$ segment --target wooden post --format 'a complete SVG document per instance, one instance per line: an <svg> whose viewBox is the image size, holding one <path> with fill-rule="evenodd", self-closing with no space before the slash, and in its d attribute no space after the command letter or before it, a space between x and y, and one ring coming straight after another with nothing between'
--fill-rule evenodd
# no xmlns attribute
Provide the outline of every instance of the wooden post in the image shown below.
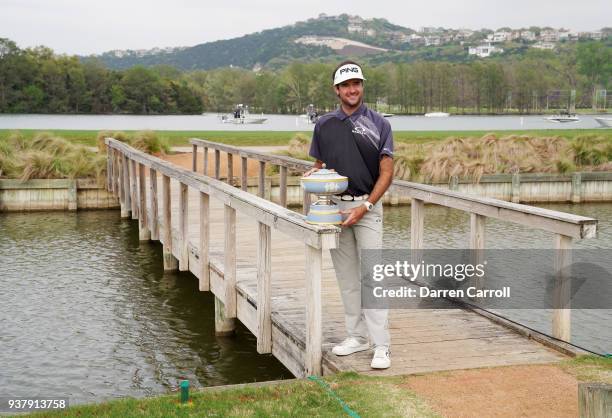
<svg viewBox="0 0 612 418"><path fill-rule="evenodd" d="M241 190L246 191L248 190L248 158L246 157L241 157Z"/></svg>
<svg viewBox="0 0 612 418"><path fill-rule="evenodd" d="M113 170L111 152L111 150L108 146L106 147L107 151L107 170L106 183L106 187L109 192L112 192L113 186L112 180L113 176L112 172Z"/></svg>
<svg viewBox="0 0 612 418"><path fill-rule="evenodd" d="M307 214L309 211L311 203L311 194L307 192L304 189L303 194L303 214Z"/></svg>
<svg viewBox="0 0 612 418"><path fill-rule="evenodd" d="M422 249L424 244L424 201L417 199L412 199L411 206L411 249L415 250L418 249Z"/></svg>
<svg viewBox="0 0 612 418"><path fill-rule="evenodd" d="M129 160L130 184L130 190L131 212L131 219L138 219L138 215L139 215L138 211L137 188L137 177L136 160Z"/></svg>
<svg viewBox="0 0 612 418"><path fill-rule="evenodd" d="M114 161L114 166L113 173L114 177L113 180L114 184L113 189L115 195L119 196L120 184L121 179L120 174L120 164L119 153L113 148L111 148L112 153Z"/></svg>
<svg viewBox="0 0 612 418"><path fill-rule="evenodd" d="M214 177L215 179L219 179L220 177L220 151L217 149L215 149L215 158Z"/></svg>
<svg viewBox="0 0 612 418"><path fill-rule="evenodd" d="M482 264L484 261L485 235L485 229L486 217L475 213L470 213L470 228L469 247L471 250L471 258L470 262L474 265ZM477 289L483 289L484 285L484 277L473 276L472 285Z"/></svg>
<svg viewBox="0 0 612 418"><path fill-rule="evenodd" d="M511 202L516 203L520 203L520 174L515 172L512 176L511 197Z"/></svg>
<svg viewBox="0 0 612 418"><path fill-rule="evenodd" d="M265 189L265 161L259 161L259 175L258 192L258 196L263 198L264 197Z"/></svg>
<svg viewBox="0 0 612 418"><path fill-rule="evenodd" d="M233 154L229 153L227 155L227 176L226 176L228 185L232 185L233 183Z"/></svg>
<svg viewBox="0 0 612 418"><path fill-rule="evenodd" d="M197 150L198 148L196 144L192 144L192 170L193 172L197 172Z"/></svg>
<svg viewBox="0 0 612 418"><path fill-rule="evenodd" d="M77 197L77 180L72 180L68 189L68 210L72 211L76 211L77 209L78 202Z"/></svg>
<svg viewBox="0 0 612 418"><path fill-rule="evenodd" d="M571 277L567 269L571 264L571 244L572 238L561 234L556 234L554 240L556 252L554 269L556 275L553 290L553 304L552 333L553 337L569 342L571 339L571 308L570 304L571 290Z"/></svg>
<svg viewBox="0 0 612 418"><path fill-rule="evenodd" d="M449 189L453 191L457 191L458 189L458 177L456 176L451 176L450 180Z"/></svg>
<svg viewBox="0 0 612 418"><path fill-rule="evenodd" d="M158 194L157 177L157 173L155 169L151 168L149 170L149 200L151 211L151 218L149 221L149 225L151 233L151 240L159 240L159 226L158 203Z"/></svg>
<svg viewBox="0 0 612 418"><path fill-rule="evenodd" d="M612 417L612 385L601 383L578 383L578 393L579 415L580 418L607 418Z"/></svg>
<svg viewBox="0 0 612 418"><path fill-rule="evenodd" d="M280 168L280 205L284 207L287 207L287 167L281 165Z"/></svg>
<svg viewBox="0 0 612 418"><path fill-rule="evenodd" d="M310 246L306 244L305 270L306 274L306 341L305 364L305 375L322 375L322 309L321 292L322 270L322 250Z"/></svg>
<svg viewBox="0 0 612 418"><path fill-rule="evenodd" d="M572 203L580 203L581 201L581 195L582 195L581 191L582 187L581 182L581 174L580 172L576 172L572 174L571 193L571 199Z"/></svg>
<svg viewBox="0 0 612 418"><path fill-rule="evenodd" d="M147 212L146 187L146 183L145 168L144 164L138 164L139 172L139 210L140 214L139 219L139 241L147 241L151 239L151 235L150 233Z"/></svg>
<svg viewBox="0 0 612 418"><path fill-rule="evenodd" d="M271 230L269 226L259 221L258 226L259 236L257 252L257 319L258 323L257 348L257 353L271 353L272 347L271 297Z"/></svg>
<svg viewBox="0 0 612 418"><path fill-rule="evenodd" d="M210 291L210 285L209 254L210 229L209 195L200 191L200 239L199 243L200 255L200 262L201 266L199 282L199 291Z"/></svg>
<svg viewBox="0 0 612 418"><path fill-rule="evenodd" d="M225 229L224 256L224 271L225 299L224 301L226 317L232 318L236 318L236 229L236 210L230 206L224 204L224 225Z"/></svg>
<svg viewBox="0 0 612 418"><path fill-rule="evenodd" d="M424 236L424 202L425 201L413 198L411 202L411 222L410 226L411 230L411 247L410 256L412 264L420 264L423 258ZM420 277L415 278L419 279Z"/></svg>
<svg viewBox="0 0 612 418"><path fill-rule="evenodd" d="M162 208L162 217L164 226L163 233L163 262L164 270L176 270L178 267L178 260L173 256L172 249L172 234L171 211L171 201L170 178L164 174L162 174L162 189L163 193Z"/></svg>
<svg viewBox="0 0 612 418"><path fill-rule="evenodd" d="M203 174L207 176L208 174L208 147L204 147L203 158Z"/></svg>
<svg viewBox="0 0 612 418"><path fill-rule="evenodd" d="M121 216L126 218L130 217L131 212L132 208L131 199L130 176L129 161L126 155L122 154L123 187L124 201L125 211L122 211Z"/></svg>
<svg viewBox="0 0 612 418"><path fill-rule="evenodd" d="M236 324L236 319L233 317L227 317L226 310L225 306L221 300L215 296L214 300L215 302L215 336L228 336L233 334L235 330Z"/></svg>
<svg viewBox="0 0 612 418"><path fill-rule="evenodd" d="M179 238L180 242L179 265L179 271L188 271L188 215L188 186L180 182L179 212Z"/></svg>

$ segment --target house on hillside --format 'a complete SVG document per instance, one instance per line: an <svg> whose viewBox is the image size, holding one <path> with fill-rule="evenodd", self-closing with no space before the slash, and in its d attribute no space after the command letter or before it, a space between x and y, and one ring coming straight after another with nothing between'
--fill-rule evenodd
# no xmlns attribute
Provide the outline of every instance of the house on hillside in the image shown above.
<svg viewBox="0 0 612 418"><path fill-rule="evenodd" d="M486 58L495 53L502 53L503 49L493 45L490 43L485 44L474 47L469 47L468 52L469 55L475 55L481 58Z"/></svg>
<svg viewBox="0 0 612 418"><path fill-rule="evenodd" d="M533 48L545 50L552 50L555 48L555 44L551 42L544 42L540 41L530 46Z"/></svg>

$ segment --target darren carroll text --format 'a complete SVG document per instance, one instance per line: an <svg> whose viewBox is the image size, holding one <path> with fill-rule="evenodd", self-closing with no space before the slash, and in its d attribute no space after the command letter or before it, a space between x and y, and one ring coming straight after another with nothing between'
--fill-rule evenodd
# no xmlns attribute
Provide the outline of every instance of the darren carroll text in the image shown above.
<svg viewBox="0 0 612 418"><path fill-rule="evenodd" d="M412 298L416 297L425 298L465 298L466 296L472 298L510 298L510 287L507 286L500 289L478 289L475 287L469 287L465 289L431 289L427 287L421 287L417 289L413 287L402 286L402 287L389 289L382 287L374 287L373 290L374 297L379 298Z"/></svg>

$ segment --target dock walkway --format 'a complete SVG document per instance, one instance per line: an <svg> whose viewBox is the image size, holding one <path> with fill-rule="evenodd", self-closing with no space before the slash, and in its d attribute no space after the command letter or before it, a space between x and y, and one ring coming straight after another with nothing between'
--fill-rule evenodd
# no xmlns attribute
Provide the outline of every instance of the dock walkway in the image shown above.
<svg viewBox="0 0 612 418"><path fill-rule="evenodd" d="M277 209L271 206L268 214L264 203L258 201L259 209L237 210L230 191L216 197L212 187L221 187L218 180L207 178L211 188L193 189L199 178L190 178L181 168L165 168L169 165L110 139L106 142L112 146L109 187L122 197L122 216L139 220L141 240L159 239L171 256L163 255L168 267L191 271L200 281L200 290L211 291L215 294L216 321L220 333L232 331L234 318L241 321L258 339L258 352L270 352L296 376L351 371L369 374L394 375L479 367L554 362L564 359L565 355L468 309L407 309L390 311L389 326L392 342L392 368L383 371L370 369L371 352L362 352L344 358L331 354L331 346L345 338L343 309L328 249L335 244L319 245L320 258L310 251L305 231L303 240L308 244L299 243L289 228L275 228L279 220L286 220L284 211L270 217ZM595 223L587 218L576 217L563 222L582 225L575 231L562 223L568 236L593 236ZM320 325L321 347L320 359L311 356L307 347L316 346L317 321ZM412 208L413 221L412 230L418 237L419 200ZM320 289L306 282L320 270ZM169 218L172 226L170 243L163 221ZM320 305L312 304L313 294L320 290ZM269 306L263 302L260 292L269 293ZM208 250L208 268L204 268L202 261ZM146 216L138 216L141 207L147 207ZM310 319L316 323L307 323L307 312L315 312ZM235 265L235 270L226 271L224 265ZM161 192L168 188L170 192L167 199ZM559 316L558 322L564 324L565 316ZM265 318L270 318L271 327L266 325ZM452 206L452 199L447 197L446 202ZM161 168L169 170L163 174L159 172ZM205 240L201 231L210 236ZM315 337L307 334L313 329ZM476 205L470 208L478 213ZM320 367L311 365L320 361ZM144 169L150 160L149 170ZM170 210L165 214L166 203ZM317 305L321 316L317 317Z"/></svg>

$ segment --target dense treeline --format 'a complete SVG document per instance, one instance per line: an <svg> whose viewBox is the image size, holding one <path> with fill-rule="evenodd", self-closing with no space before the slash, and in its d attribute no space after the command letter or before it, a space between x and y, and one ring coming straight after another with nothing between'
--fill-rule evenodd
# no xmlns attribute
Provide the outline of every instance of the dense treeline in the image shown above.
<svg viewBox="0 0 612 418"><path fill-rule="evenodd" d="M279 71L253 71L231 68L183 73L171 67L163 66L147 68L139 66L124 70L110 70L94 60L81 61L74 57L54 55L49 48L19 49L12 41L0 38L0 113L200 113L204 110L218 112L231 110L236 103L248 103L253 111L272 113L301 113L310 102L322 110L332 109L337 101L330 86L333 64L293 62ZM412 63L388 63L364 68L367 80L366 101L375 105L385 103L395 112L422 113L435 110L468 113L538 112L548 108L565 108L568 104L571 90L576 90L576 106L580 108L603 107L605 101L594 99L598 90L609 88L612 71L612 48L604 42L585 42L569 53L558 55L549 51L529 51L524 56L501 60L481 60L465 63L423 61Z"/></svg>

